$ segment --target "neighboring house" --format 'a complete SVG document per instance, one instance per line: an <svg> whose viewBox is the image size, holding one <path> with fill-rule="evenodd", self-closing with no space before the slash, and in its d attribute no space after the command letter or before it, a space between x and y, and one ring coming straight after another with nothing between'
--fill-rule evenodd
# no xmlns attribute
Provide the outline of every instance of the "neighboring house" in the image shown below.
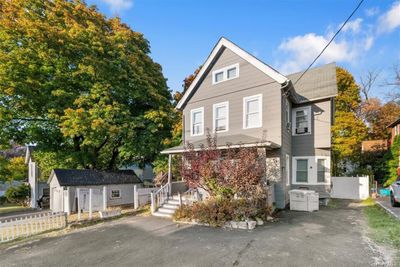
<svg viewBox="0 0 400 267"><path fill-rule="evenodd" d="M392 144L394 140L395 137L400 134L400 117L394 121L390 124L389 123L388 128L390 131L390 144Z"/></svg>
<svg viewBox="0 0 400 267"><path fill-rule="evenodd" d="M400 117L394 121L386 127L388 128L390 133L390 137L389 140L371 140L363 141L362 144L362 152L375 151L384 150L388 150L388 149L393 142L395 137L400 134Z"/></svg>
<svg viewBox="0 0 400 267"><path fill-rule="evenodd" d="M33 156L34 146L28 146L26 147L25 158L25 162L28 166L28 182L30 186L31 190L31 202L30 204L31 208L37 208L38 206L37 200L44 195L49 195L49 187L47 183L39 181L39 177L40 173L39 171L39 167Z"/></svg>
<svg viewBox="0 0 400 267"><path fill-rule="evenodd" d="M368 140L362 142L362 152L371 152L380 151L384 151L388 149L388 141L386 140Z"/></svg>
<svg viewBox="0 0 400 267"><path fill-rule="evenodd" d="M331 127L333 120L333 100L337 94L336 67L334 63L311 69L296 83L303 72L287 75L283 75L225 38L221 38L212 51L195 79L176 107L183 112L183 143L190 142L197 148L205 144L207 129L217 134L217 147L224 150L228 144L232 147L245 147L258 146L263 148L263 153L266 157L268 178L275 181L275 200L277 208L284 208L289 201L288 190L296 188L308 188L318 191L321 197L327 197L330 191ZM162 153L171 155L184 152L186 148L182 145L162 151Z"/></svg>
<svg viewBox="0 0 400 267"><path fill-rule="evenodd" d="M154 175L153 168L151 164L145 164L144 167L140 167L139 164L132 164L120 169L122 170L126 169L129 170L133 170L139 178L143 181L153 181L154 177Z"/></svg>
<svg viewBox="0 0 400 267"><path fill-rule="evenodd" d="M133 204L134 200L134 185L141 185L142 181L137 177L134 171L130 170L122 170L113 172L109 172L83 169L84 170L72 169L54 169L50 175L47 183L50 185L50 209L54 212L64 211L68 213L77 211L77 188L79 188L83 191L88 192L89 189L93 189L102 191L105 187L107 197L106 202L108 207L129 204ZM82 198L89 199L87 192Z"/></svg>

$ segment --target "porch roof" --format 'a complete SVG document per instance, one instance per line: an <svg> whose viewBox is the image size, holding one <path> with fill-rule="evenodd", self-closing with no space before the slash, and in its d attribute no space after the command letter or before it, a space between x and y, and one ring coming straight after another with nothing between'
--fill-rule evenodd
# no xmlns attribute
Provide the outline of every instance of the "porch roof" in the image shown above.
<svg viewBox="0 0 400 267"><path fill-rule="evenodd" d="M270 150L280 148L280 145L275 143L250 136L241 134L236 135L220 136L217 137L217 149L225 149L229 147L231 148L246 147L254 147L258 146L260 147L264 147ZM186 151L187 149L183 143L181 145L163 150L160 154L178 154ZM200 150L202 146L207 146L207 139L196 141L192 143L194 146L194 150Z"/></svg>

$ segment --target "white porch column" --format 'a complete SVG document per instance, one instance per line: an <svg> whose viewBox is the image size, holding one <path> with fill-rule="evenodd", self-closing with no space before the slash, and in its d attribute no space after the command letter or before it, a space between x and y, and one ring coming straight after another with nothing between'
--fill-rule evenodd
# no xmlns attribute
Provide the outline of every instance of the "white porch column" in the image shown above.
<svg viewBox="0 0 400 267"><path fill-rule="evenodd" d="M168 178L169 190L170 195L171 193L171 188L172 172L172 154L168 154Z"/></svg>
<svg viewBox="0 0 400 267"><path fill-rule="evenodd" d="M138 209L139 205L138 192L137 185L134 185L134 209Z"/></svg>
<svg viewBox="0 0 400 267"><path fill-rule="evenodd" d="M81 214L80 199L80 189L78 188L76 189L77 201L78 217L78 221L82 220L81 219Z"/></svg>
<svg viewBox="0 0 400 267"><path fill-rule="evenodd" d="M93 190L91 187L89 190L89 220L93 219L92 218L92 200Z"/></svg>
<svg viewBox="0 0 400 267"><path fill-rule="evenodd" d="M67 187L67 191L66 189L67 193L66 206L67 211L66 211L69 216L71 212L70 201L71 201L70 198L70 187Z"/></svg>
<svg viewBox="0 0 400 267"><path fill-rule="evenodd" d="M103 211L106 211L107 207L107 187L105 186L103 186Z"/></svg>

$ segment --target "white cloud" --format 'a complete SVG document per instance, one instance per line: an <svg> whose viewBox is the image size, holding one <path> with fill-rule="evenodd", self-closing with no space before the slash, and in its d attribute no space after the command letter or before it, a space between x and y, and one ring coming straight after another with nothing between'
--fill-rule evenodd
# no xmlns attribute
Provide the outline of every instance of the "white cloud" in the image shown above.
<svg viewBox="0 0 400 267"><path fill-rule="evenodd" d="M107 4L110 8L113 13L117 13L124 10L129 9L133 6L133 0L100 0L103 2Z"/></svg>
<svg viewBox="0 0 400 267"><path fill-rule="evenodd" d="M370 8L365 10L365 12L366 16L371 17L377 15L379 12L380 11L378 7L372 7Z"/></svg>
<svg viewBox="0 0 400 267"><path fill-rule="evenodd" d="M342 30L345 32L349 32L350 31L354 33L358 33L359 32L361 28L361 24L363 20L364 19L358 18L356 20L350 21L344 26Z"/></svg>
<svg viewBox="0 0 400 267"><path fill-rule="evenodd" d="M318 35L314 33L308 33L308 34L293 37L286 40L281 43L278 49L287 54L287 61L282 64L279 69L284 73L289 73L302 70L313 61L329 41L330 37L326 36ZM335 42L334 40L329 47L325 51L319 59L319 63L326 63L334 61L348 61L354 59L356 54L352 47L345 41Z"/></svg>
<svg viewBox="0 0 400 267"><path fill-rule="evenodd" d="M396 1L386 13L379 17L378 28L378 33L386 33L390 32L394 30L398 27L400 26L400 1Z"/></svg>

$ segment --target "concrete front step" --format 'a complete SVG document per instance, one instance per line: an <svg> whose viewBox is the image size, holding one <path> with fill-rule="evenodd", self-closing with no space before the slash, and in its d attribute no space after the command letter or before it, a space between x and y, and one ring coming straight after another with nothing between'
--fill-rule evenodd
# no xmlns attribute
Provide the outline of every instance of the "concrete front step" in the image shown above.
<svg viewBox="0 0 400 267"><path fill-rule="evenodd" d="M179 200L169 199L165 202L168 204L170 204L179 206Z"/></svg>
<svg viewBox="0 0 400 267"><path fill-rule="evenodd" d="M173 209L167 208L163 206L162 206L156 211L160 211L159 212L167 214L172 214L170 215L174 214L174 213L176 209Z"/></svg>
<svg viewBox="0 0 400 267"><path fill-rule="evenodd" d="M158 208L156 212L153 213L153 216L169 218L172 218L172 216L179 207L179 199L178 197L174 198L175 197L170 197L162 206Z"/></svg>
<svg viewBox="0 0 400 267"><path fill-rule="evenodd" d="M175 209L175 210L179 208L179 205L177 204L166 203L162 205L162 207L171 209Z"/></svg>
<svg viewBox="0 0 400 267"><path fill-rule="evenodd" d="M168 214L157 211L152 214L152 215L157 217L172 218L172 214Z"/></svg>

